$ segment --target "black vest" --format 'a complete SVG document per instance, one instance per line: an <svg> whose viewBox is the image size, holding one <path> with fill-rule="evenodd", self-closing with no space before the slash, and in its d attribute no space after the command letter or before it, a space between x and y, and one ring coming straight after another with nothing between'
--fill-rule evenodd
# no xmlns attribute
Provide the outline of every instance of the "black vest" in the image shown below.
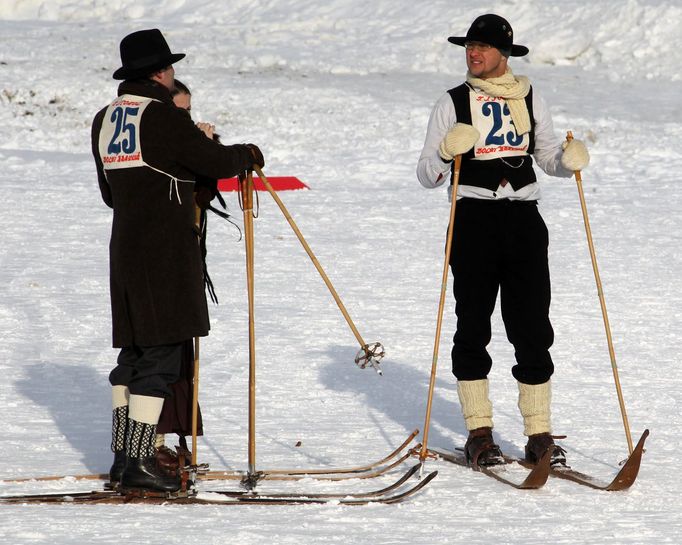
<svg viewBox="0 0 682 545"><path fill-rule="evenodd" d="M474 160L474 153L473 149L462 156L459 183L483 188L493 191L497 189L503 179L507 180L515 191L536 181L536 176L532 166L533 162L531 155L534 151L534 132L535 124L532 106L532 86L525 99L531 122L529 146L527 151L528 155L486 160ZM458 122L472 124L469 94L472 90L469 84L465 83L448 91L453 101ZM451 178L451 184L454 178L454 169Z"/></svg>

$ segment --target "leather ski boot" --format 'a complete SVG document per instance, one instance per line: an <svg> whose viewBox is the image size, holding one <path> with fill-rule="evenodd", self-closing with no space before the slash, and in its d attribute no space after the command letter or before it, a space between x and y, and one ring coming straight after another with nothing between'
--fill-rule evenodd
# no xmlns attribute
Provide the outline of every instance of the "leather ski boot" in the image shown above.
<svg viewBox="0 0 682 545"><path fill-rule="evenodd" d="M491 427L482 427L470 431L465 447L465 452L468 463L475 468L479 466L491 466L504 464L505 460L498 445L494 443Z"/></svg>
<svg viewBox="0 0 682 545"><path fill-rule="evenodd" d="M115 486L121 481L121 477L124 471L126 466L127 458L125 450L122 450L114 452L114 461L109 471L110 486Z"/></svg>
<svg viewBox="0 0 682 545"><path fill-rule="evenodd" d="M547 451L551 449L551 457L550 466L561 465L566 466L566 454L564 449L560 446L555 444L551 433L539 433L529 436L525 449L525 459L530 463L536 464Z"/></svg>
<svg viewBox="0 0 682 545"><path fill-rule="evenodd" d="M163 445L162 447L157 447L156 458L158 466L167 473L172 475L177 474L180 465L177 453L167 446Z"/></svg>
<svg viewBox="0 0 682 545"><path fill-rule="evenodd" d="M132 457L128 457L126 468L122 475L121 486L124 489L138 489L150 491L173 492L180 490L181 486L180 479L176 476L171 476L157 465L157 461L155 456L151 456L142 458Z"/></svg>
<svg viewBox="0 0 682 545"><path fill-rule="evenodd" d="M126 490L136 490L166 492L173 492L181 489L181 481L178 475L169 475L157 465L155 442L156 442L156 425L163 403L163 399L149 396L130 395L129 414L126 439L126 451L127 455L126 466L121 477L121 489Z"/></svg>

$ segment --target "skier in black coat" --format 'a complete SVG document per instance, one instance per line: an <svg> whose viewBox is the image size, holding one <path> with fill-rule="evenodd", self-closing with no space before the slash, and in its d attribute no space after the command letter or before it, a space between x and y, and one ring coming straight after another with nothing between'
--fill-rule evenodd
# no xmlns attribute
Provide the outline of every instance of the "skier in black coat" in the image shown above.
<svg viewBox="0 0 682 545"><path fill-rule="evenodd" d="M110 375L113 405L112 449L115 453L110 478L125 487L173 491L180 487L179 479L165 476L155 465L155 431L164 400L171 392L169 385L177 380L184 346L190 338L208 335L209 323L200 253L194 226L194 176L199 174L214 178L231 177L264 161L260 150L253 144L224 146L211 140L173 103L170 93L174 86L174 64L186 55L172 53L159 29L136 31L125 37L120 44L122 66L114 74L114 79L124 80L119 87L118 97L96 115L92 127L92 146L102 198L114 212L110 245L110 275L113 328L113 346L121 349L116 366Z"/></svg>

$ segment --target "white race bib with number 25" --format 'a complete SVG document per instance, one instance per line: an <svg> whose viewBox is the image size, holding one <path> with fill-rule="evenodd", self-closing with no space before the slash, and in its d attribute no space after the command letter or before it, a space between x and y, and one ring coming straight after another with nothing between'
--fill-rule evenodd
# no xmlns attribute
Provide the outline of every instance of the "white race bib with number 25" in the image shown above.
<svg viewBox="0 0 682 545"><path fill-rule="evenodd" d="M521 136L517 135L508 107L504 99L492 97L479 93L470 93L470 109L472 117L472 123L479 131L480 137L474 148L475 158L481 160L493 159L502 157L519 156L526 155L530 139L528 133Z"/></svg>
<svg viewBox="0 0 682 545"><path fill-rule="evenodd" d="M100 132L98 145L103 167L106 170L146 166L142 156L142 150L140 140L140 124L143 112L153 99L132 95L122 95L112 102L106 111Z"/></svg>

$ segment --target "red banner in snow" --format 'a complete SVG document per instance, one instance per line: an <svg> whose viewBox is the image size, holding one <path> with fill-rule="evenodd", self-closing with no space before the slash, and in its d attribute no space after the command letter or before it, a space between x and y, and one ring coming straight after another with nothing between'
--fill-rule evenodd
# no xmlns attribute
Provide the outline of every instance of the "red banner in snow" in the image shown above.
<svg viewBox="0 0 682 545"><path fill-rule="evenodd" d="M270 184L275 191L304 189L308 189L308 186L306 185L296 177L290 176L284 176L276 177L267 177ZM223 179L218 179L218 188L220 192L234 191L238 191L238 181L236 177L235 178ZM254 186L256 190L266 191L266 188L260 178L254 175Z"/></svg>

